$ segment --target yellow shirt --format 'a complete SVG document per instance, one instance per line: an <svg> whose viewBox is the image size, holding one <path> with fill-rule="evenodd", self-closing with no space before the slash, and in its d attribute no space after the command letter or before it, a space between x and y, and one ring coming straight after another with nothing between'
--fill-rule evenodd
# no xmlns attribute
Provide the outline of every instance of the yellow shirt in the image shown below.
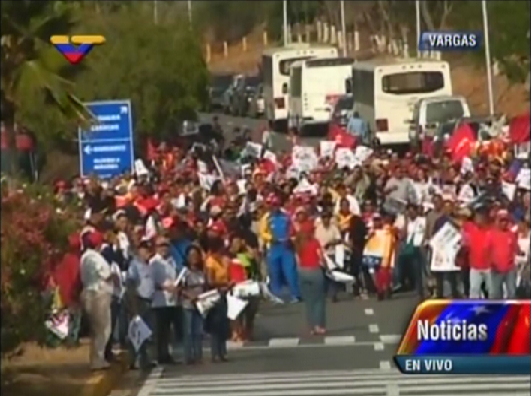
<svg viewBox="0 0 531 396"><path fill-rule="evenodd" d="M258 227L259 229L259 234L258 236L260 243L264 246L271 242L272 240L272 236L271 232L269 228L269 213L266 213L260 218Z"/></svg>
<svg viewBox="0 0 531 396"><path fill-rule="evenodd" d="M353 215L351 213L345 214L338 213L337 216L338 228L339 226L340 231L345 231L349 229L351 220Z"/></svg>
<svg viewBox="0 0 531 396"><path fill-rule="evenodd" d="M205 261L205 266L208 273L212 274L214 282L219 283L227 283L230 281L229 276L228 268L217 258L211 255L208 255Z"/></svg>

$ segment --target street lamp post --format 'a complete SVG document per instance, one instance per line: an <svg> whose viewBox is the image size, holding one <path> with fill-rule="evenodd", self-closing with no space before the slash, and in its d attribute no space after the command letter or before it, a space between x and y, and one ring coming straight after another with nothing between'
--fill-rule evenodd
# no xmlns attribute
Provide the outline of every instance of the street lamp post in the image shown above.
<svg viewBox="0 0 531 396"><path fill-rule="evenodd" d="M483 27L484 31L485 43L485 56L487 75L488 94L489 104L489 112L491 116L494 115L494 100L493 93L492 70L492 65L490 52L489 29L488 24L488 20L487 5L485 0L482 0L481 4L482 6Z"/></svg>

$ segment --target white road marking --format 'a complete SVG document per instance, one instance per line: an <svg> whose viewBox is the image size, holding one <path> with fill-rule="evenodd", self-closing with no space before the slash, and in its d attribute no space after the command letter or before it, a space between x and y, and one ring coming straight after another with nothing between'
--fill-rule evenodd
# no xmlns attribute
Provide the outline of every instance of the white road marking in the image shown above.
<svg viewBox="0 0 531 396"><path fill-rule="evenodd" d="M381 342L391 344L397 344L401 341L402 337L402 336L397 334L395 335L382 335L379 337Z"/></svg>
<svg viewBox="0 0 531 396"><path fill-rule="evenodd" d="M391 368L391 363L388 361L380 361L379 365L380 369L385 370L390 370Z"/></svg>
<svg viewBox="0 0 531 396"><path fill-rule="evenodd" d="M327 345L340 345L351 344L355 343L355 336L326 336L324 339L324 344Z"/></svg>
<svg viewBox="0 0 531 396"><path fill-rule="evenodd" d="M382 342L378 343L375 343L374 346L374 350L377 351L383 351L384 349L384 343L380 343Z"/></svg>
<svg viewBox="0 0 531 396"><path fill-rule="evenodd" d="M371 308L366 308L365 310L365 314L368 315L372 315L374 314L374 310Z"/></svg>
<svg viewBox="0 0 531 396"><path fill-rule="evenodd" d="M273 338L269 340L269 347L280 347L278 348L287 347L291 347L298 346L300 341L299 338Z"/></svg>
<svg viewBox="0 0 531 396"><path fill-rule="evenodd" d="M372 324L370 325L369 326L369 332L375 334L373 333L377 333L379 332L379 328L377 324Z"/></svg>

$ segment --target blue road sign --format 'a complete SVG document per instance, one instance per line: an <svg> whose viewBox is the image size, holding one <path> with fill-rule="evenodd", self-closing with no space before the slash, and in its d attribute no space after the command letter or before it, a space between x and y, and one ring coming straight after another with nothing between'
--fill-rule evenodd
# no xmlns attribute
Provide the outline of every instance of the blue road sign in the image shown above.
<svg viewBox="0 0 531 396"><path fill-rule="evenodd" d="M89 130L79 129L80 171L82 177L93 173L101 178L109 178L133 170L134 160L131 100L116 100L112 101L103 101L87 103L87 106L97 118L97 123L91 126Z"/></svg>

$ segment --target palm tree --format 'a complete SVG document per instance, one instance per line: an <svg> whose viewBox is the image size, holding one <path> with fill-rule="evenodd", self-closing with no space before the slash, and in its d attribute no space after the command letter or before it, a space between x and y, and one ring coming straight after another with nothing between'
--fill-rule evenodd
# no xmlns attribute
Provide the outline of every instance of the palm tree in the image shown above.
<svg viewBox="0 0 531 396"><path fill-rule="evenodd" d="M16 175L16 130L17 115L22 97L38 90L44 91L50 104L57 107L64 115L83 123L90 122L93 116L78 98L72 94L73 84L65 77L72 67L50 43L49 38L55 34L68 34L74 25L70 7L61 2L53 1L8 0L1 2L1 103L1 115L7 138L9 157L9 176Z"/></svg>

